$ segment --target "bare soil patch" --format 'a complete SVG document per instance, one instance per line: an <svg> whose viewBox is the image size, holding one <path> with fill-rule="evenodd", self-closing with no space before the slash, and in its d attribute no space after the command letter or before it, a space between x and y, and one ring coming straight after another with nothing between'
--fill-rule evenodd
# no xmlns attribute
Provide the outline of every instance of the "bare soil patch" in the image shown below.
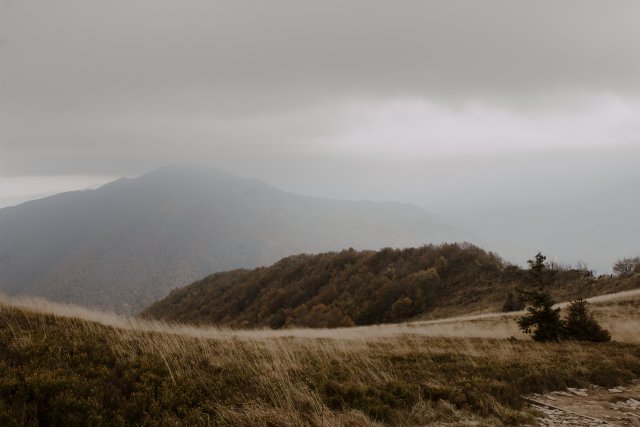
<svg viewBox="0 0 640 427"><path fill-rule="evenodd" d="M570 388L565 391L557 391L542 395L533 394L527 397L532 406L542 414L538 421L538 426L640 426L640 382L637 381L627 387L602 388L597 386L592 386L587 389Z"/></svg>

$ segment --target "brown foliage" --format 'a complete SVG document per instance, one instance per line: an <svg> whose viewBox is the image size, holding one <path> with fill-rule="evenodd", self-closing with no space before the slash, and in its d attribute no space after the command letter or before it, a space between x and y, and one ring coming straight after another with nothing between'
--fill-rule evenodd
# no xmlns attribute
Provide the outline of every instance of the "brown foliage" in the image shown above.
<svg viewBox="0 0 640 427"><path fill-rule="evenodd" d="M404 249L383 249L379 251L356 251L352 249L315 255L299 255L286 258L271 266L250 270L238 270L211 275L198 282L176 291L147 309L144 314L151 317L174 321L242 327L333 327L405 321L417 317L435 317L500 310L506 294L526 280L526 271L506 263L498 256L470 244L443 244ZM579 289L586 294L597 294L606 282L587 278L571 270L549 272L548 282L552 293L558 291L563 296L575 297ZM580 287L574 285L579 280Z"/></svg>

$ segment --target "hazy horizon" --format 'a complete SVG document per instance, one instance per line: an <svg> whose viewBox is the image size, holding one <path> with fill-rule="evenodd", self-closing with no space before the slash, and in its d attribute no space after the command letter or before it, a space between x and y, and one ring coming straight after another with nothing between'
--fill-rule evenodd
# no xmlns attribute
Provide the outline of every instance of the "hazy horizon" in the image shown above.
<svg viewBox="0 0 640 427"><path fill-rule="evenodd" d="M87 3L77 0L21 2L2 0L0 10L0 201L90 187L123 176L136 176L167 164L197 162L265 182L298 194L353 200L395 201L414 204L482 235L477 239L506 256L519 258L535 246L568 263L594 258L599 270L613 258L637 251L638 230L630 224L638 206L632 195L623 198L640 180L640 48L639 3L631 1L608 2L586 1L516 3L505 1L406 1L374 5L365 1L303 3L287 0L259 4L243 2L144 0ZM611 246L618 242L621 253L592 255L607 232ZM512 231L497 229L500 223L513 223ZM596 231L590 240L581 240L590 234L590 221ZM612 213L602 211L602 204L610 206ZM619 235L626 226L630 235Z"/></svg>

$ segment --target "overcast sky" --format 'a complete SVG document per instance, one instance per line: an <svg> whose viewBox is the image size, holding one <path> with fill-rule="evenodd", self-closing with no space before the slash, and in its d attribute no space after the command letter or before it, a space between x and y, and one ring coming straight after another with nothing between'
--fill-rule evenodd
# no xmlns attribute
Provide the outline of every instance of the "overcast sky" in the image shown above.
<svg viewBox="0 0 640 427"><path fill-rule="evenodd" d="M301 193L346 198L397 199L444 212L514 198L542 182L557 196L592 184L603 188L617 180L640 179L636 162L640 155L640 2L636 1L334 1L89 0L2 0L0 39L0 197L85 187L123 175L133 176L169 163L196 161L268 181L277 186Z"/></svg>

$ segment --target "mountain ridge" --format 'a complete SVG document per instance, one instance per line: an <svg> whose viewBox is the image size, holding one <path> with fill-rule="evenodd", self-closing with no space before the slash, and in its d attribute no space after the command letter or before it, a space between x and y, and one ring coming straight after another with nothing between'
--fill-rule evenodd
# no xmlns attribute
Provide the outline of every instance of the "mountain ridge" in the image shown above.
<svg viewBox="0 0 640 427"><path fill-rule="evenodd" d="M416 206L390 202L344 201L303 196L285 192L263 182L212 169L168 166L134 178L120 178L97 189L67 192L0 210L0 290L9 294L26 294L129 313L143 308L175 287L188 284L210 273L237 268L250 268L269 264L287 255L304 252L319 252L350 247L374 249L385 246L402 247L425 243L459 239L457 233Z"/></svg>

